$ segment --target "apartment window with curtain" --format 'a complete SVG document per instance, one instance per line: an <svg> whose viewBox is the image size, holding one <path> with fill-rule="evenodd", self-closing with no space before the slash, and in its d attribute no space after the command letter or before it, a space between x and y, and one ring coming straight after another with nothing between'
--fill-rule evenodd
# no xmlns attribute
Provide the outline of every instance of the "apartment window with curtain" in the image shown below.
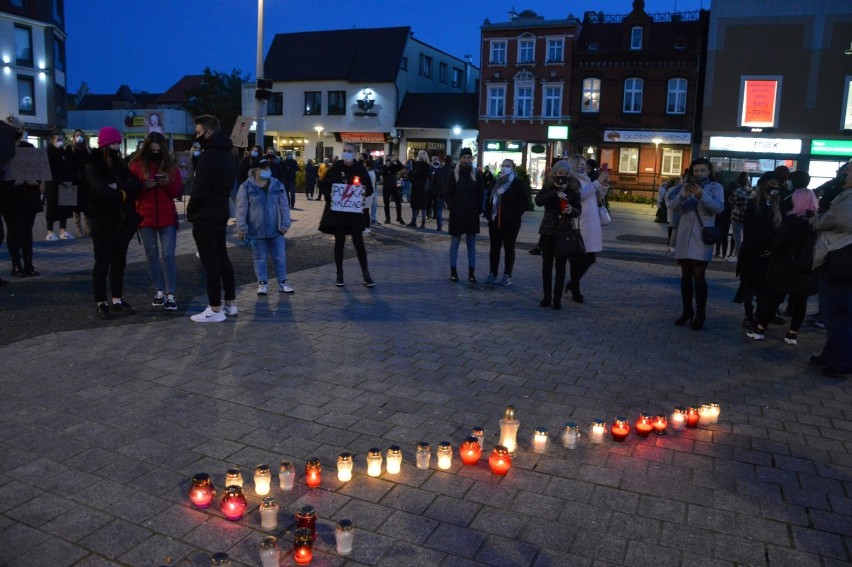
<svg viewBox="0 0 852 567"><path fill-rule="evenodd" d="M532 39L522 39L518 41L518 63L533 63L535 58L534 55L535 41Z"/></svg>
<svg viewBox="0 0 852 567"><path fill-rule="evenodd" d="M506 86L488 86L488 117L503 117L505 114L505 102Z"/></svg>
<svg viewBox="0 0 852 567"><path fill-rule="evenodd" d="M619 153L619 173L629 173L634 174L638 172L638 148L620 148Z"/></svg>
<svg viewBox="0 0 852 567"><path fill-rule="evenodd" d="M321 95L321 91L305 91L305 100L304 115L322 115Z"/></svg>
<svg viewBox="0 0 852 567"><path fill-rule="evenodd" d="M556 118L561 116L562 110L562 86L545 86L543 90L543 116L549 118Z"/></svg>
<svg viewBox="0 0 852 567"><path fill-rule="evenodd" d="M564 38L551 38L547 40L547 62L552 63L563 62L564 52Z"/></svg>
<svg viewBox="0 0 852 567"><path fill-rule="evenodd" d="M666 110L667 114L685 114L686 110L687 80L680 78L676 78L668 81L668 89Z"/></svg>
<svg viewBox="0 0 852 567"><path fill-rule="evenodd" d="M625 80L624 87L623 113L641 113L642 109L643 80L638 78L630 78Z"/></svg>
<svg viewBox="0 0 852 567"><path fill-rule="evenodd" d="M427 78L431 78L432 74L433 58L425 55L426 54L420 54L420 75Z"/></svg>
<svg viewBox="0 0 852 567"><path fill-rule="evenodd" d="M506 50L507 46L505 41L492 41L490 44L490 52L489 63L494 64L506 64Z"/></svg>
<svg viewBox="0 0 852 567"><path fill-rule="evenodd" d="M327 115L346 115L345 102L346 95L345 91L329 91L328 96L328 106Z"/></svg>
<svg viewBox="0 0 852 567"><path fill-rule="evenodd" d="M583 80L582 87L582 106L581 111L584 113L598 113L600 110L600 105L601 83L600 79L594 78L588 78Z"/></svg>
<svg viewBox="0 0 852 567"><path fill-rule="evenodd" d="M681 175L684 168L682 161L683 157L683 151L679 149L663 148L662 152L661 175Z"/></svg>
<svg viewBox="0 0 852 567"><path fill-rule="evenodd" d="M533 86L518 86L516 89L516 102L515 117L523 117L527 118L532 116L533 110Z"/></svg>
<svg viewBox="0 0 852 567"><path fill-rule="evenodd" d="M34 77L28 76L23 76L19 75L17 80L18 100L18 110L19 114L32 115L36 114L35 99L35 84Z"/></svg>
<svg viewBox="0 0 852 567"><path fill-rule="evenodd" d="M630 50L641 50L643 41L643 28L640 26L636 26L631 29L630 42Z"/></svg>
<svg viewBox="0 0 852 567"><path fill-rule="evenodd" d="M283 115L283 93L279 92L273 92L267 102L267 115Z"/></svg>
<svg viewBox="0 0 852 567"><path fill-rule="evenodd" d="M16 24L14 27L15 50L16 64L20 66L30 67L34 67L33 47L32 36L32 31L30 27Z"/></svg>

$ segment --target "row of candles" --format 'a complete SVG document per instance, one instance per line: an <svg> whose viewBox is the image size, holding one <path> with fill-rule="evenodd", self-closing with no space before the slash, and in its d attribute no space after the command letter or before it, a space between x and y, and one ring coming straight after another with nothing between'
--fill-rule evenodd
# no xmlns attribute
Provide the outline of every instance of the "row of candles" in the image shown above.
<svg viewBox="0 0 852 567"><path fill-rule="evenodd" d="M670 425L675 430L717 423L721 410L719 404L712 403L697 407L675 408L672 415L640 413L635 423L636 433L641 437L665 434ZM488 461L492 474L502 476L508 473L517 450L517 433L521 422L515 418L514 408L509 405L500 421L500 444L496 445L489 457ZM316 511L310 506L304 506L296 515L297 528L294 543L294 558L297 564L309 564L312 557L312 541L316 539ZM272 476L269 465L257 465L253 476L255 492L258 496L265 497L260 507L261 527L266 530L276 530L279 507L274 498L267 497L271 490ZM242 491L243 479L239 469L228 469L225 480L226 488L221 503L221 509L227 520L239 521L245 513L247 501ZM212 505L216 491L209 474L200 473L193 476L189 499L200 510ZM464 465L476 465L481 458L484 442L484 429L477 426L459 447L460 457ZM350 553L354 534L351 520L341 520L336 528L337 550L342 555ZM309 488L320 487L322 467L319 459L312 457L305 464L305 483ZM281 461L279 475L279 486L282 491L293 491L296 474L292 461ZM367 475L376 478L382 474L383 455L381 449L373 448L366 453ZM337 475L339 482L351 481L354 464L353 454L341 453L337 460ZM400 474L403 457L400 446L391 446L386 453L386 473L391 475ZM622 442L630 435L631 427L628 418L616 417L609 428L613 441ZM581 435L579 425L570 422L565 424L561 439L567 449L576 449ZM451 443L443 441L437 447L437 468L445 470L452 467L453 449ZM261 558L268 557L271 565L276 565L279 552L276 538L270 536L261 543ZM546 451L550 437L547 428L537 427L532 438L532 450L538 454ZM588 430L590 443L599 444L603 442L607 429L606 421L595 418ZM428 469L431 461L431 447L427 442L417 444L415 458L417 469ZM309 529L310 541L306 541L300 529ZM271 562L274 554L276 563Z"/></svg>

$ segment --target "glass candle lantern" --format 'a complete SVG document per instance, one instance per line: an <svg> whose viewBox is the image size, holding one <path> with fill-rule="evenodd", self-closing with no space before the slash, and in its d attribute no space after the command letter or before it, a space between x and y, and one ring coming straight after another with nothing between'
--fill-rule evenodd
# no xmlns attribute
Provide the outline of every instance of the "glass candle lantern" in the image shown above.
<svg viewBox="0 0 852 567"><path fill-rule="evenodd" d="M445 441L440 443L437 450L438 464L438 468L446 470L450 468L452 463L452 445L448 442Z"/></svg>
<svg viewBox="0 0 852 567"><path fill-rule="evenodd" d="M282 491L293 491L295 475L295 469L293 463L289 461L283 461L280 463L279 480L279 486Z"/></svg>
<svg viewBox="0 0 852 567"><path fill-rule="evenodd" d="M549 438L549 432L547 428L541 427L536 427L532 440L533 449L535 453L544 453L547 447L548 442Z"/></svg>
<svg viewBox="0 0 852 567"><path fill-rule="evenodd" d="M567 422L564 427L562 438L563 446L572 450L577 448L580 435L580 427L575 423L571 422Z"/></svg>
<svg viewBox="0 0 852 567"><path fill-rule="evenodd" d="M277 538L273 536L267 536L262 539L260 543L260 556L262 567L279 567L280 557L280 549L277 544Z"/></svg>
<svg viewBox="0 0 852 567"><path fill-rule="evenodd" d="M623 442L629 434L630 428L629 420L623 417L616 417L614 420L610 429L611 434L614 440L618 442Z"/></svg>
<svg viewBox="0 0 852 567"><path fill-rule="evenodd" d="M215 567L226 567L232 565L229 555L225 552L215 552L211 557L211 565Z"/></svg>
<svg viewBox="0 0 852 567"><path fill-rule="evenodd" d="M636 431L637 435L644 438L648 437L653 430L653 420L649 414L645 413L640 413L635 426Z"/></svg>
<svg viewBox="0 0 852 567"><path fill-rule="evenodd" d="M685 427L686 423L686 411L680 407L676 407L673 411L670 421L673 429L676 431L681 431Z"/></svg>
<svg viewBox="0 0 852 567"><path fill-rule="evenodd" d="M273 497L265 497L259 509L261 517L261 528L268 531L277 529L279 506Z"/></svg>
<svg viewBox="0 0 852 567"><path fill-rule="evenodd" d="M699 421L699 412L697 408L693 407L688 407L686 411L686 423L687 427L693 428L697 426Z"/></svg>
<svg viewBox="0 0 852 567"><path fill-rule="evenodd" d="M294 560L298 565L307 565L311 563L312 559L312 550L313 540L309 529L300 528L295 531L294 538L294 550L293 554Z"/></svg>
<svg viewBox="0 0 852 567"><path fill-rule="evenodd" d="M721 411L720 404L716 403L712 403L708 405L710 405L711 411L711 419L710 423L714 424L718 423L719 416Z"/></svg>
<svg viewBox="0 0 852 567"><path fill-rule="evenodd" d="M227 520L236 521L243 517L247 505L247 501L240 487L235 485L231 485L226 488L221 504L221 509Z"/></svg>
<svg viewBox="0 0 852 567"><path fill-rule="evenodd" d="M481 457L482 451L478 438L474 436L469 436L461 444L459 451L462 462L466 465L475 465Z"/></svg>
<svg viewBox="0 0 852 567"><path fill-rule="evenodd" d="M191 501L196 508L203 509L209 507L215 498L215 489L210 476L206 473L200 473L192 476L192 486L189 492L189 497Z"/></svg>
<svg viewBox="0 0 852 567"><path fill-rule="evenodd" d="M603 442L603 439L606 432L606 425L604 420L600 419L595 419L592 423L589 430L589 438L591 443L595 444L599 444Z"/></svg>
<svg viewBox="0 0 852 567"><path fill-rule="evenodd" d="M316 528L316 523L317 517L315 508L310 505L304 505L296 512L295 519L297 528L303 528L309 530L312 540L316 540L317 535Z"/></svg>
<svg viewBox="0 0 852 567"><path fill-rule="evenodd" d="M307 461L305 471L305 482L308 487L313 488L320 486L321 482L321 465L319 459L314 456Z"/></svg>
<svg viewBox="0 0 852 567"><path fill-rule="evenodd" d="M474 427L471 433L471 436L476 437L478 441L480 448L484 451L484 427Z"/></svg>
<svg viewBox="0 0 852 567"><path fill-rule="evenodd" d="M431 448L429 444L425 442L421 442L417 444L416 453L416 465L418 469L428 469L430 464L431 452Z"/></svg>
<svg viewBox="0 0 852 567"><path fill-rule="evenodd" d="M668 421L665 415L661 414L657 414L653 419L652 425L654 429L654 433L658 435L665 435L668 425Z"/></svg>
<svg viewBox="0 0 852 567"><path fill-rule="evenodd" d="M226 487L231 486L237 486L241 488L243 487L243 478L240 470L236 468L232 468L227 470L226 474L225 483Z"/></svg>
<svg viewBox="0 0 852 567"><path fill-rule="evenodd" d="M710 404L704 404L700 406L698 411L699 415L699 425L705 426L711 424L712 416L712 409Z"/></svg>
<svg viewBox="0 0 852 567"><path fill-rule="evenodd" d="M271 486L271 472L268 465L259 465L255 468L254 477L255 492L259 496L265 496L269 494Z"/></svg>
<svg viewBox="0 0 852 567"><path fill-rule="evenodd" d="M516 454L517 448L517 434L520 424L519 420L515 419L515 414L513 406L508 406L504 413L504 417L499 421L500 429L500 439L499 444L507 449L511 455Z"/></svg>
<svg viewBox="0 0 852 567"><path fill-rule="evenodd" d="M353 458L351 454L346 452L339 454L337 461L338 480L342 482L347 482L351 480L353 468Z"/></svg>
<svg viewBox="0 0 852 567"><path fill-rule="evenodd" d="M511 455L505 447L498 445L497 444L489 457L489 465L492 473L499 476L505 476L511 467L512 461Z"/></svg>
<svg viewBox="0 0 852 567"><path fill-rule="evenodd" d="M394 445L389 448L387 452L386 465L386 472L389 474L399 474L401 469L402 457L402 449L398 446Z"/></svg>
<svg viewBox="0 0 852 567"><path fill-rule="evenodd" d="M352 550L354 535L354 528L351 520L345 519L341 519L337 524L335 532L336 542L336 550L339 555L348 555Z"/></svg>
<svg viewBox="0 0 852 567"><path fill-rule="evenodd" d="M367 474L372 477L378 477L381 475L382 467L382 454L380 449L376 448L372 448L368 450L366 459L367 461Z"/></svg>

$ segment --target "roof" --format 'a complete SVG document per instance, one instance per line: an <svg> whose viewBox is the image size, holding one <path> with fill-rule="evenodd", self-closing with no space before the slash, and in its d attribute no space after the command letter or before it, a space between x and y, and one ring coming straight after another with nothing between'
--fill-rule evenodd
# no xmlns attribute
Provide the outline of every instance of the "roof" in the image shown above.
<svg viewBox="0 0 852 567"><path fill-rule="evenodd" d="M405 95L394 125L399 128L450 128L457 125L464 129L476 129L478 122L478 96L474 93L461 94L453 93L409 93Z"/></svg>
<svg viewBox="0 0 852 567"><path fill-rule="evenodd" d="M173 103L178 104L182 104L187 101L187 92L199 86L205 76L202 75L186 75L172 86L164 93L157 98L157 103L164 104L168 104Z"/></svg>
<svg viewBox="0 0 852 567"><path fill-rule="evenodd" d="M265 59L263 78L275 81L304 81L345 80L353 82L396 82L404 50L411 31L411 27L398 27L338 30L284 34L276 34Z"/></svg>

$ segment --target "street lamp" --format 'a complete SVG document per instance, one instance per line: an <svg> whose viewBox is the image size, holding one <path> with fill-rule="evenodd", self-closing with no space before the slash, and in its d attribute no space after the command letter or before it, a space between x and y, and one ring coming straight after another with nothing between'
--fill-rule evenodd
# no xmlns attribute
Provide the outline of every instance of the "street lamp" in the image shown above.
<svg viewBox="0 0 852 567"><path fill-rule="evenodd" d="M259 80L264 75L263 64L263 41L264 19L264 0L258 0L258 17L257 40L256 65L256 80ZM265 124L265 110L264 106L267 101L256 97L256 122L255 143L262 147L264 146Z"/></svg>
<svg viewBox="0 0 852 567"><path fill-rule="evenodd" d="M651 140L655 145L655 161L653 174L652 179L652 193L651 191L652 199L652 206L655 201L654 198L656 194L657 186L656 187L657 164L658 158L659 144L663 141L660 137L656 137Z"/></svg>

